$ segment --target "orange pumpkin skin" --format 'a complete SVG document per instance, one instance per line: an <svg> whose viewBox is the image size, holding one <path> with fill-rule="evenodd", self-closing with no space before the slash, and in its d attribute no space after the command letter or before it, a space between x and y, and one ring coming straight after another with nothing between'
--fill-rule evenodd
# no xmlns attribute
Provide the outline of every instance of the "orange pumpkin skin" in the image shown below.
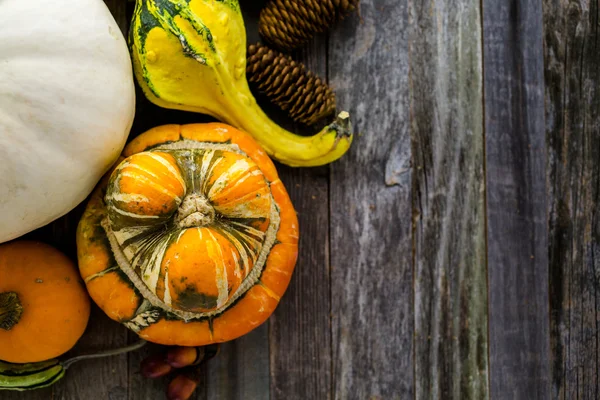
<svg viewBox="0 0 600 400"><path fill-rule="evenodd" d="M0 329L0 360L15 363L29 363L49 360L65 353L73 347L84 332L88 322L90 311L90 301L74 263L59 251L46 244L28 241L17 241L0 245L0 294L12 292L17 294L22 307L22 313L19 320L10 330Z"/></svg>
<svg viewBox="0 0 600 400"><path fill-rule="evenodd" d="M295 210L270 158L250 136L230 126L219 123L159 126L137 137L125 148L122 159L97 187L79 224L77 238L80 272L94 301L113 319L119 321L148 341L167 345L198 346L232 340L247 333L261 324L272 314L289 283L296 262L298 249L298 223Z"/></svg>

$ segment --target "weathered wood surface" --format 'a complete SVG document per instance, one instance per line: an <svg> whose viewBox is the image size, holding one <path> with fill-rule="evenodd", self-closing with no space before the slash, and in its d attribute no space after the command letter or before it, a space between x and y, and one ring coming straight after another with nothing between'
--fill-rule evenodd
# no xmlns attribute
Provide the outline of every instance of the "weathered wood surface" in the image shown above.
<svg viewBox="0 0 600 400"><path fill-rule="evenodd" d="M548 179L550 260L550 309L552 388L552 397L558 399L600 399L600 344L599 340L600 316L600 219L597 207L600 197L600 77L599 17L600 5L597 1L574 1L568 2L544 0L544 19L546 102L546 128L548 144Z"/></svg>
<svg viewBox="0 0 600 400"><path fill-rule="evenodd" d="M415 390L417 399L488 399L487 286L485 247L485 206L483 111L482 33L480 0L426 0L411 4L411 19L414 25L410 43L410 76L413 171L413 207L415 211L414 248L415 298Z"/></svg>
<svg viewBox="0 0 600 400"><path fill-rule="evenodd" d="M359 134L349 154L331 166L309 169L277 167L298 211L301 228L300 258L289 289L270 321L242 339L223 345L221 354L201 369L202 383L193 398L198 400L257 399L596 399L600 398L600 249L600 221L597 210L600 193L600 68L598 1L570 0L483 0L361 0L360 11L293 56L330 81L337 93L339 108L349 110ZM169 379L149 380L142 377L138 365L145 356L164 350L159 346L149 346L139 353L78 364L54 388L28 393L0 393L1 400L162 399ZM95 308L89 328L73 354L132 343L136 337ZM149 103L138 89L137 111L132 137L159 124L210 121L206 116L161 109ZM79 207L67 216L26 236L48 242L75 258L74 230L83 209ZM265 1L241 0L251 43L257 41L257 16ZM105 0L123 31L127 32L133 1ZM309 133L304 127L294 125L261 98L267 112L288 128Z"/></svg>
<svg viewBox="0 0 600 400"><path fill-rule="evenodd" d="M336 90L339 106L350 110L360 133L349 153L331 166L330 190L331 234L331 276L333 368L333 399L399 399L413 397L413 342L411 188L408 80L408 41L409 19L407 2L394 1L363 1L360 8L360 20L355 14L330 36L329 67L330 82Z"/></svg>
<svg viewBox="0 0 600 400"><path fill-rule="evenodd" d="M543 52L541 2L526 0L513 0L505 2L483 0L484 28L485 118L487 189L487 225L488 241L490 394L492 398L541 400L550 398L549 374L548 249L546 222L546 156L544 118Z"/></svg>

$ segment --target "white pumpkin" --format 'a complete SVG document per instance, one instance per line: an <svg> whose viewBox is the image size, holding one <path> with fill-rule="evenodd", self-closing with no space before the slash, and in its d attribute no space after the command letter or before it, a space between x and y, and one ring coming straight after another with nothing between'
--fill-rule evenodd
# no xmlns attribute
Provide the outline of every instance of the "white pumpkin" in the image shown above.
<svg viewBox="0 0 600 400"><path fill-rule="evenodd" d="M135 108L135 95L131 63L127 46L119 28L102 0L0 0L0 243L17 237L46 224L68 212L84 200L121 152L132 124Z"/></svg>

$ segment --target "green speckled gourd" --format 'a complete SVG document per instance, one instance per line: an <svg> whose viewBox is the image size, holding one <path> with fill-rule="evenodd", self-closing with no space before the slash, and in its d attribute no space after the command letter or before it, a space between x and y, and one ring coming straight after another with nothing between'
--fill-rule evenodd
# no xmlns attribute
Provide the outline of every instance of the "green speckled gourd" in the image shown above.
<svg viewBox="0 0 600 400"><path fill-rule="evenodd" d="M237 0L138 0L131 27L130 42L135 75L145 94L151 101L162 107L198 112L211 115L252 135L262 146L269 155L283 163L293 166L313 166L327 164L341 157L348 149L352 140L351 129L348 112L342 112L333 123L316 135L308 137L296 135L283 129L267 117L257 104L249 88L246 78L246 37L244 23Z"/></svg>

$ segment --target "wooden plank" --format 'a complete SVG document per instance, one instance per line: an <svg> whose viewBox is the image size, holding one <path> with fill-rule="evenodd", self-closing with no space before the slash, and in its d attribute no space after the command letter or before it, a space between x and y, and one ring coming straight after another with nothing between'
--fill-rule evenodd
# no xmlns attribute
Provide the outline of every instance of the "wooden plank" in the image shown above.
<svg viewBox="0 0 600 400"><path fill-rule="evenodd" d="M299 259L289 288L271 320L270 330L271 384L271 399L297 398L302 399L331 399L331 363L330 288L328 248L329 239L328 190L328 167L313 169L293 169L280 167L283 182L289 190L299 216L301 234Z"/></svg>
<svg viewBox="0 0 600 400"><path fill-rule="evenodd" d="M20 392L13 392L3 391L0 397L3 400L51 400L55 398L53 395L53 387L49 387L51 388L40 389L32 391Z"/></svg>
<svg viewBox="0 0 600 400"><path fill-rule="evenodd" d="M544 17L547 142L549 150L548 177L550 264L550 280L552 399L600 399L599 373L600 367L600 218L597 212L600 195L600 80L598 43L600 36L598 29L600 8L598 2L578 1L565 2L544 0Z"/></svg>
<svg viewBox="0 0 600 400"><path fill-rule="evenodd" d="M55 399L102 399L127 400L128 383L127 354L108 358L84 361L69 369L65 378L54 387ZM125 346L127 342L127 332L119 323L112 321L98 308L94 305L87 332L77 345L77 353L91 353Z"/></svg>
<svg viewBox="0 0 600 400"><path fill-rule="evenodd" d="M412 151L415 169L413 175L413 207L415 211L415 374L417 399L488 399L487 286L485 230L485 206L483 108L482 33L480 0L428 0L411 5L411 22L414 28L410 44L410 82Z"/></svg>
<svg viewBox="0 0 600 400"><path fill-rule="evenodd" d="M141 362L147 357L157 354L164 354L166 350L165 346L160 346L149 343L139 351L133 352L128 355L127 396L127 400L165 399L165 394L170 381L175 375L173 374L169 376L157 379L148 379L141 374ZM135 333L129 331L128 335L130 344L140 339ZM196 393L203 393L202 387Z"/></svg>
<svg viewBox="0 0 600 400"><path fill-rule="evenodd" d="M329 167L295 169L278 165L278 170L298 213L300 232L299 259L290 285L279 306L270 321L270 347L271 399L331 399L331 349L329 243ZM327 77L327 45L326 38L318 37L303 50L294 55L294 59L304 62L308 69L323 78ZM300 133L312 133L310 128L292 124L280 119L287 126ZM281 116L273 108L264 103L267 112L276 117Z"/></svg>
<svg viewBox="0 0 600 400"><path fill-rule="evenodd" d="M330 193L331 233L332 337L333 399L392 399L413 397L413 290L411 221L412 217L408 83L408 2L393 0L363 0L360 4L360 17L353 15L336 27L330 38L329 76L337 94L339 107L350 111L357 131L361 132L347 155L331 166Z"/></svg>
<svg viewBox="0 0 600 400"><path fill-rule="evenodd" d="M220 355L211 361L207 369L206 384L207 399L214 400L242 400L246 399L269 400L269 351L264 351L263 343L268 343L268 324L264 324L258 328L237 340L222 345Z"/></svg>
<svg viewBox="0 0 600 400"><path fill-rule="evenodd" d="M546 157L544 123L543 47L541 1L513 0L506 2L485 0L483 4L484 28L484 72L486 150L487 162L488 260L489 290L490 392L491 398L529 399L548 399L550 395L549 371L548 256L548 245L546 223L546 192L545 175Z"/></svg>

